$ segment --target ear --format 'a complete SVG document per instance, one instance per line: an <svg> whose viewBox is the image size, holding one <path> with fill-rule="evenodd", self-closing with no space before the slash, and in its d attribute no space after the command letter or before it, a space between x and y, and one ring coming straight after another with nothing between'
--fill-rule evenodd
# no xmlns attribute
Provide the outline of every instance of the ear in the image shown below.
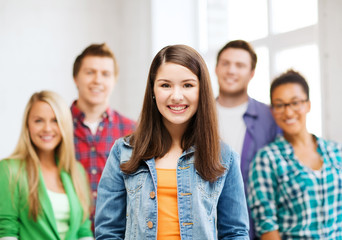
<svg viewBox="0 0 342 240"><path fill-rule="evenodd" d="M75 76L73 79L77 89L78 89L78 87L77 78Z"/></svg>
<svg viewBox="0 0 342 240"><path fill-rule="evenodd" d="M274 114L272 106L270 104L269 109L270 107L270 111L272 115L273 119L275 119L275 114Z"/></svg>
<svg viewBox="0 0 342 240"><path fill-rule="evenodd" d="M251 71L251 75L250 80L254 77L255 73L255 69Z"/></svg>
<svg viewBox="0 0 342 240"><path fill-rule="evenodd" d="M309 99L307 102L307 113L310 112L311 108L311 102Z"/></svg>
<svg viewBox="0 0 342 240"><path fill-rule="evenodd" d="M112 87L114 88L116 85L118 81L117 79L119 79L115 76L114 75L113 83Z"/></svg>

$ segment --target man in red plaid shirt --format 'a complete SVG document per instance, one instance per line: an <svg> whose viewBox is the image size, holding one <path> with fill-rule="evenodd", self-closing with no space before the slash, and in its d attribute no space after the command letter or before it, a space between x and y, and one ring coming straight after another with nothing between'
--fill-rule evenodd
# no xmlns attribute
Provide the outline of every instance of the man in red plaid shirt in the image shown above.
<svg viewBox="0 0 342 240"><path fill-rule="evenodd" d="M78 99L73 102L71 108L74 124L74 137L76 157L82 164L87 171L90 183L91 193L94 199L90 218L93 221L95 206L97 195L97 187L108 156L111 148L117 138L130 134L135 129L135 122L121 115L109 107L109 98L115 84L118 74L118 66L114 55L106 44L93 44L86 48L75 60L73 70L73 77L78 90Z"/></svg>

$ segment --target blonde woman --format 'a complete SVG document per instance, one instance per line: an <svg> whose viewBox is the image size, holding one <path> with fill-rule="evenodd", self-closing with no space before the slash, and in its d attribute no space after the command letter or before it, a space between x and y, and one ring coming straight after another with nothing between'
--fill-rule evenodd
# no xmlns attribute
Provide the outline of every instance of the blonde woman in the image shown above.
<svg viewBox="0 0 342 240"><path fill-rule="evenodd" d="M55 93L48 91L42 91L32 95L25 109L20 137L14 152L9 158L0 161L0 184L3 194L0 195L0 239L18 239L22 240L29 239L47 239L51 240L68 239L93 239L89 219L89 191L85 173L81 165L76 162L74 151L72 122L70 110L64 102L62 98Z"/></svg>

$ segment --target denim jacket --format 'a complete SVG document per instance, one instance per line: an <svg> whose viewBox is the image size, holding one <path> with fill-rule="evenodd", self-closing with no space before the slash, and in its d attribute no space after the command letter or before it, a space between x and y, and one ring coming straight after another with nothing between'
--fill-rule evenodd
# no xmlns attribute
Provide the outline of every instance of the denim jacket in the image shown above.
<svg viewBox="0 0 342 240"><path fill-rule="evenodd" d="M194 166L194 146L183 152L177 163L177 185L178 211L181 239L203 239L207 240L224 239L248 240L248 216L242 177L237 160L239 156L228 146L221 143L222 164L226 169L225 173L212 183L202 179ZM157 202L157 176L154 158L146 160L133 174L126 174L121 171L120 164L126 162L131 158L132 148L127 141L122 138L115 142L108 159L99 184L95 218L95 234L97 240L106 239L157 239L157 229L158 210Z"/></svg>

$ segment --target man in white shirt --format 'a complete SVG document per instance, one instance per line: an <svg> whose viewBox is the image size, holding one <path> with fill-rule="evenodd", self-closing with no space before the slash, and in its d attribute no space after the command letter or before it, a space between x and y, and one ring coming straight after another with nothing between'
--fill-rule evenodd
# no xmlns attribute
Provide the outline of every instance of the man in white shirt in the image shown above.
<svg viewBox="0 0 342 240"><path fill-rule="evenodd" d="M247 91L248 85L254 74L257 61L257 56L251 45L247 42L242 40L236 40L228 43L218 52L215 72L218 78L219 90L219 95L217 98L217 105L220 133L223 141L232 146L233 149L241 155L241 160L240 164L246 193L248 177L249 165L258 150L274 140L276 136L280 131L273 119L270 110L268 106L249 97ZM250 222L250 239L255 239L253 224L254 223ZM265 92L270 90L265 89Z"/></svg>

